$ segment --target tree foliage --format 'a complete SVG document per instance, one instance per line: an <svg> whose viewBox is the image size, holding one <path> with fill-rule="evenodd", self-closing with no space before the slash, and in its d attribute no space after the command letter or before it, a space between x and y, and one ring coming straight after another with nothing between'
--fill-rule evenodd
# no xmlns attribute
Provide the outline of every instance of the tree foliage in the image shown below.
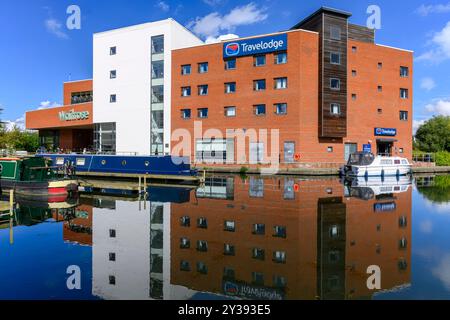
<svg viewBox="0 0 450 320"><path fill-rule="evenodd" d="M4 149L9 150L34 152L38 149L39 145L39 138L38 133L34 132L23 131L16 127L11 130L6 130L2 127L0 130L0 149Z"/></svg>
<svg viewBox="0 0 450 320"><path fill-rule="evenodd" d="M416 134L416 145L418 149L422 151L429 152L450 151L450 116L436 116L424 123L418 130Z"/></svg>

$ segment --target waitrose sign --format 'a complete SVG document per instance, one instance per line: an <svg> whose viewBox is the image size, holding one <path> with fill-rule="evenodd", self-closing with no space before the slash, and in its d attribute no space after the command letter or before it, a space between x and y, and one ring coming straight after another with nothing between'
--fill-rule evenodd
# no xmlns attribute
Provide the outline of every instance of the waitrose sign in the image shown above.
<svg viewBox="0 0 450 320"><path fill-rule="evenodd" d="M223 50L223 55L225 59L228 58L268 53L278 51L283 51L287 50L288 41L287 34L282 34L278 35L264 37L248 39L239 41L224 43Z"/></svg>
<svg viewBox="0 0 450 320"><path fill-rule="evenodd" d="M76 112L73 110L72 110L68 112L60 111L59 114L60 121L76 121L85 120L89 119L90 114L88 111L84 111Z"/></svg>

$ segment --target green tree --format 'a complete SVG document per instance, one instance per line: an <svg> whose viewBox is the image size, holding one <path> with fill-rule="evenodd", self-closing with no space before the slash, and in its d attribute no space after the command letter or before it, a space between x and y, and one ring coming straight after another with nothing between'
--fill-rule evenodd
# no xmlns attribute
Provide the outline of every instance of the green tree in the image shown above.
<svg viewBox="0 0 450 320"><path fill-rule="evenodd" d="M12 151L16 150L19 151L35 152L39 146L39 137L37 133L33 132L23 131L16 127L8 131L3 126L0 130L0 149L4 149Z"/></svg>
<svg viewBox="0 0 450 320"><path fill-rule="evenodd" d="M418 130L416 134L416 143L418 148L422 151L429 152L450 151L450 116L436 116L424 123Z"/></svg>

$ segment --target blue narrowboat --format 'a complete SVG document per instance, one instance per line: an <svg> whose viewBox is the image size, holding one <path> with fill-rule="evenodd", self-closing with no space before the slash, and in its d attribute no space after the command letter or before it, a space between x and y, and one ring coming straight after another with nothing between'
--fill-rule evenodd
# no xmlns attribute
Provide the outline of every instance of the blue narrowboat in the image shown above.
<svg viewBox="0 0 450 320"><path fill-rule="evenodd" d="M177 178L179 180L183 180L183 177L189 178L193 178L197 176L197 171L191 169L190 162L188 157L156 156L131 156L109 155L61 154L38 154L37 157L43 157L52 161L53 165L60 166L70 165L75 168L77 174L87 173L104 175L111 174L125 177L130 176L145 175Z"/></svg>

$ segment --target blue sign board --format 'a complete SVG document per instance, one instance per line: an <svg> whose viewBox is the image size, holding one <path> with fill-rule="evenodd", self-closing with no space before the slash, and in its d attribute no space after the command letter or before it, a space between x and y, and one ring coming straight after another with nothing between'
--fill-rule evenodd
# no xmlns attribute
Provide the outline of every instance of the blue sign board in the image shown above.
<svg viewBox="0 0 450 320"><path fill-rule="evenodd" d="M389 202L387 203L378 203L374 204L374 211L377 212L386 212L395 211L397 207L395 202Z"/></svg>
<svg viewBox="0 0 450 320"><path fill-rule="evenodd" d="M397 134L397 129L393 128L375 128L375 136L396 136Z"/></svg>
<svg viewBox="0 0 450 320"><path fill-rule="evenodd" d="M372 149L371 148L371 144L364 144L363 147L363 152L366 153L371 153Z"/></svg>
<svg viewBox="0 0 450 320"><path fill-rule="evenodd" d="M251 55L268 53L273 52L279 51L283 51L287 50L288 41L287 34L278 34L280 35L268 36L264 37L247 39L224 43L223 48L223 55L225 59L228 58L238 57Z"/></svg>

